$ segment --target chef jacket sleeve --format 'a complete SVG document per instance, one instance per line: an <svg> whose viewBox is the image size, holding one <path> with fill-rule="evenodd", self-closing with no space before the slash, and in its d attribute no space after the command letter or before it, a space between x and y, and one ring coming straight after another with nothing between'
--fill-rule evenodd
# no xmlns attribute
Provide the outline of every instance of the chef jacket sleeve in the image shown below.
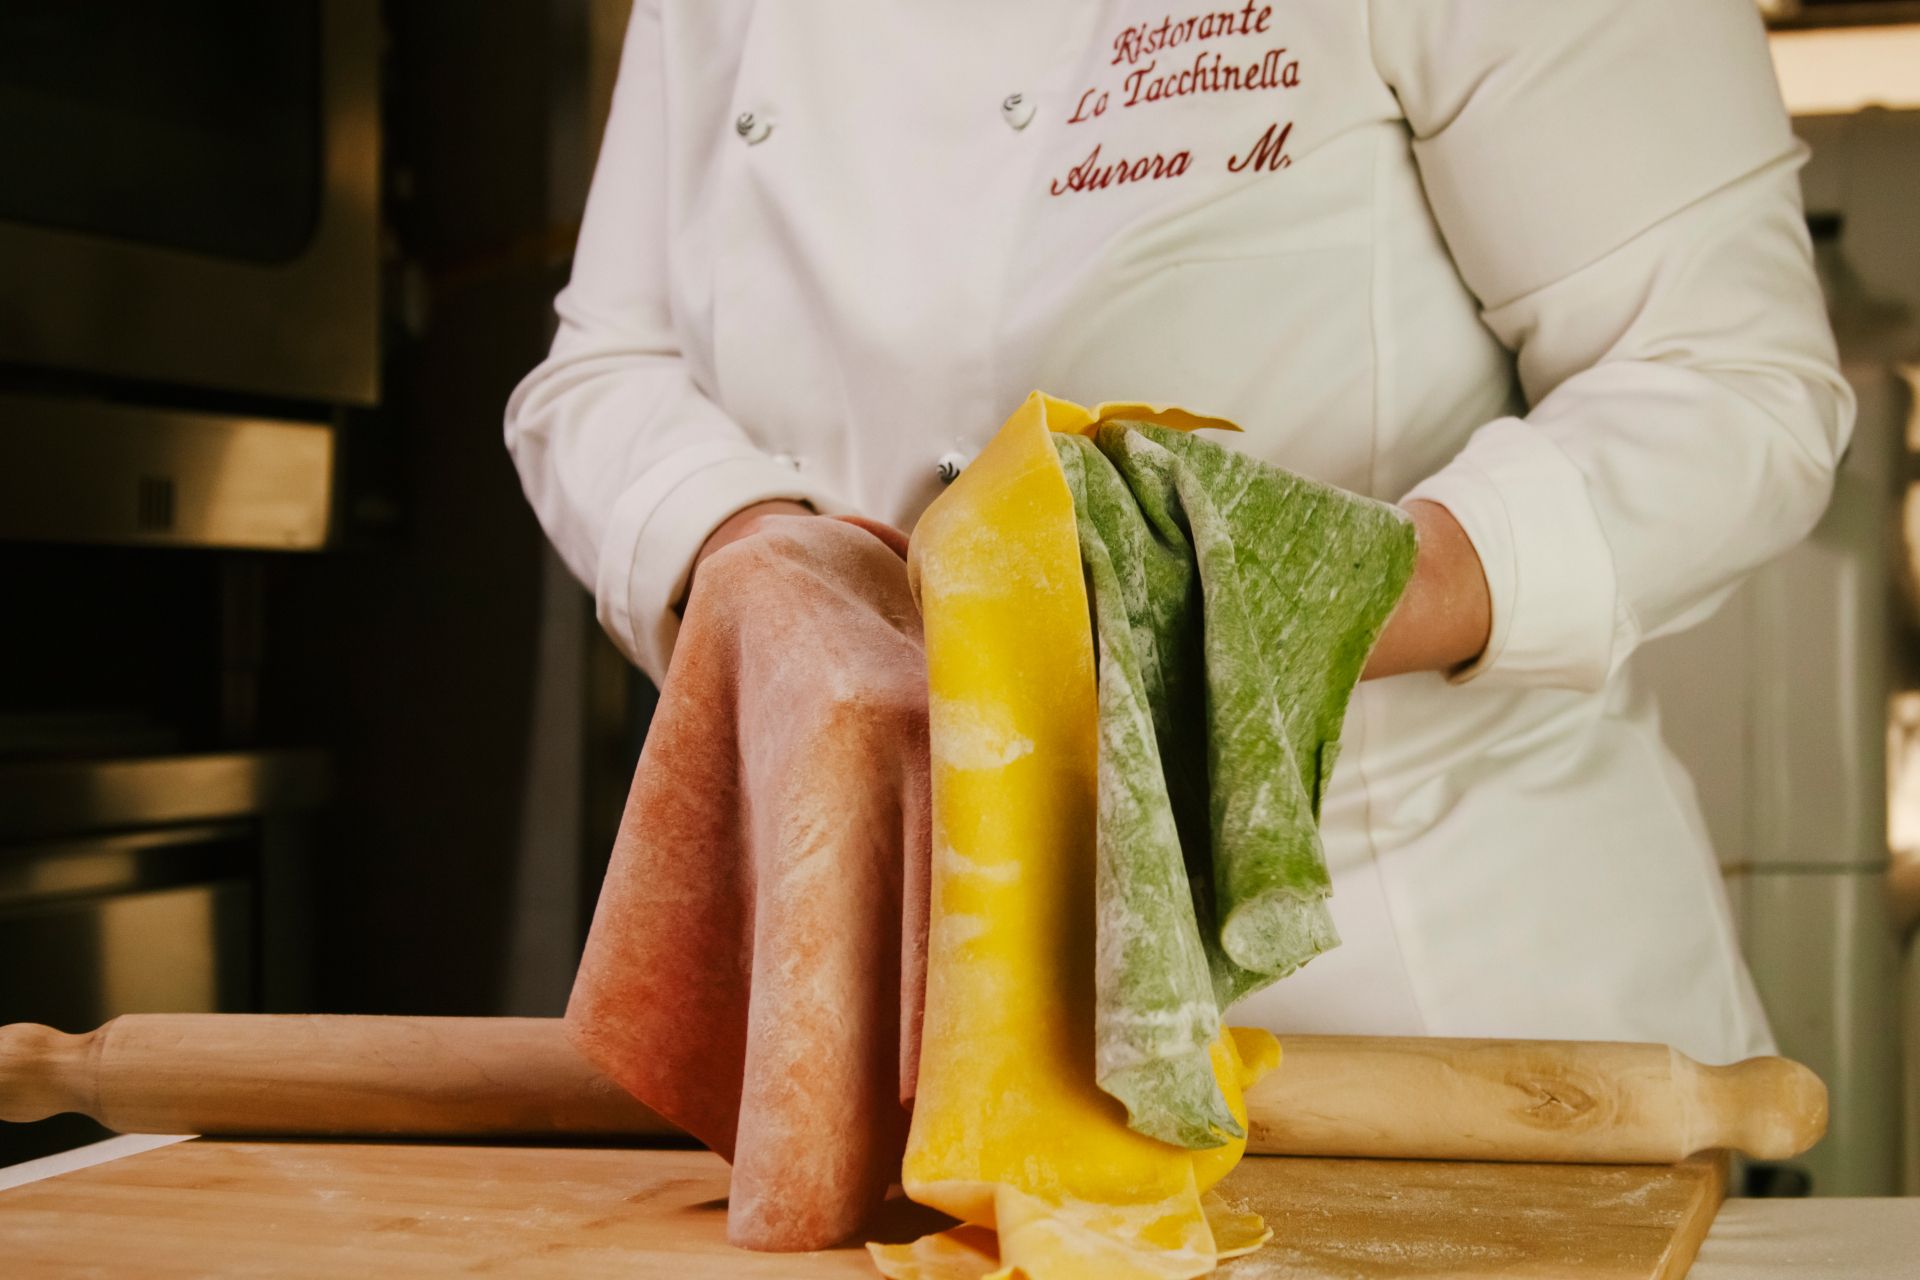
<svg viewBox="0 0 1920 1280"><path fill-rule="evenodd" d="M1407 495L1447 506L1478 550L1491 592L1493 629L1484 655L1458 678L1591 690L1600 687L1640 641L1704 618L1749 570L1803 538L1823 511L1854 417L1812 264L1796 176L1806 151L1792 136L1751 0L1370 0L1375 64L1401 103L1432 212L1488 327L1515 355L1529 414L1484 424L1452 462Z"/></svg>
<svg viewBox="0 0 1920 1280"><path fill-rule="evenodd" d="M663 678L679 624L675 608L701 544L727 516L759 500L806 500L825 512L842 510L832 495L766 453L695 384L678 348L667 297L668 234L664 75L658 5L636 4L625 41L620 72L568 284L555 301L560 323L549 356L520 383L506 409L506 439L527 496L547 533L574 574L594 590L599 621L620 648L657 682Z"/></svg>

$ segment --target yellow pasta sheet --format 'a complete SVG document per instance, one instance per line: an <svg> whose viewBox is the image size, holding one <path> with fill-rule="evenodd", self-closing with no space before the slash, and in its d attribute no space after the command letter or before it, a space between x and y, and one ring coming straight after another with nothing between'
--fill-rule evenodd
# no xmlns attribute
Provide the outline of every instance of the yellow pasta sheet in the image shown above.
<svg viewBox="0 0 1920 1280"><path fill-rule="evenodd" d="M1182 429L1232 425L1165 407L1121 403L1089 409L1035 393L922 519L911 542L910 571L924 616L930 691L934 842L928 986L917 1099L902 1181L908 1194L966 1224L907 1246L869 1246L882 1273L897 1280L1120 1280L1195 1277L1268 1238L1258 1217L1231 1212L1207 1192L1241 1158L1243 1142L1196 1152L1130 1131L1123 1106L1099 1090L1094 1079L1096 696L1093 645L1072 500L1049 432L1087 432L1106 419L1150 421ZM1278 1045L1267 1032L1222 1029L1212 1060L1230 1106L1244 1124L1241 1089L1278 1062Z"/></svg>

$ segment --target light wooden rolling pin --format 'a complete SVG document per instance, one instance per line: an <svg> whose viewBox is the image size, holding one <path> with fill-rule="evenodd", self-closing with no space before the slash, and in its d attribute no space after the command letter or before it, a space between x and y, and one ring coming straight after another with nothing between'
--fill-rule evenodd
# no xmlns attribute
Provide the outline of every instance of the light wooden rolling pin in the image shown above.
<svg viewBox="0 0 1920 1280"><path fill-rule="evenodd" d="M571 1047L558 1020L342 1016L154 1014L121 1016L89 1034L69 1035L28 1023L0 1028L0 1120L21 1122L72 1110L121 1132L384 1135L660 1135L673 1129L600 1074ZM1706 1067L1667 1047L1646 1044L1297 1036L1283 1040L1284 1063L1250 1092L1250 1151L1262 1154L1600 1163L1668 1163L1709 1148L1731 1148L1759 1158L1783 1159L1808 1149L1826 1131L1826 1089L1808 1068L1781 1058L1758 1058L1727 1067Z"/></svg>

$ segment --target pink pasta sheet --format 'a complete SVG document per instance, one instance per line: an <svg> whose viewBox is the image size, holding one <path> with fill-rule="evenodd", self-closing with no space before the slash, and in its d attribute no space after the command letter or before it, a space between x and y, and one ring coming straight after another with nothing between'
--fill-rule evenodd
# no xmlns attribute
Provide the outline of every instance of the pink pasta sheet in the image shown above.
<svg viewBox="0 0 1920 1280"><path fill-rule="evenodd" d="M732 1162L728 1234L734 1245L770 1251L821 1248L852 1235L898 1177L917 1065L919 1015L924 994L929 838L926 671L919 615L910 595L899 532L866 522L805 516L777 519L702 565L633 785L567 1013L570 1035L587 1056L630 1092Z"/></svg>

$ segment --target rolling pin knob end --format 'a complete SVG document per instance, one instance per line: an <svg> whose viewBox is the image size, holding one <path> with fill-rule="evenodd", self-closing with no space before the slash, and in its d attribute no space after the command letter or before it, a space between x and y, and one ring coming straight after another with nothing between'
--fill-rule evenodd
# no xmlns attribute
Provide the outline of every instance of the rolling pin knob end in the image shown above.
<svg viewBox="0 0 1920 1280"><path fill-rule="evenodd" d="M32 1122L70 1111L90 1112L83 1083L91 1036L69 1035L40 1024L20 1023L0 1027L0 1121L19 1123Z"/></svg>
<svg viewBox="0 0 1920 1280"><path fill-rule="evenodd" d="M1751 1144L1746 1147L1754 1157L1762 1159L1787 1159L1807 1151L1824 1137L1828 1123L1828 1090L1818 1075L1801 1063L1775 1058L1754 1060L1766 1067L1768 1078L1763 1087L1772 1093L1787 1100L1785 1105L1754 1109Z"/></svg>
<svg viewBox="0 0 1920 1280"><path fill-rule="evenodd" d="M1757 1057L1724 1067L1700 1068L1695 1082L1704 1087L1710 1077L1720 1086L1710 1102L1702 1091L1695 1090L1696 1148L1730 1147L1758 1159L1783 1160L1806 1152L1824 1136L1828 1121L1828 1092L1818 1075L1802 1064L1778 1057Z"/></svg>

